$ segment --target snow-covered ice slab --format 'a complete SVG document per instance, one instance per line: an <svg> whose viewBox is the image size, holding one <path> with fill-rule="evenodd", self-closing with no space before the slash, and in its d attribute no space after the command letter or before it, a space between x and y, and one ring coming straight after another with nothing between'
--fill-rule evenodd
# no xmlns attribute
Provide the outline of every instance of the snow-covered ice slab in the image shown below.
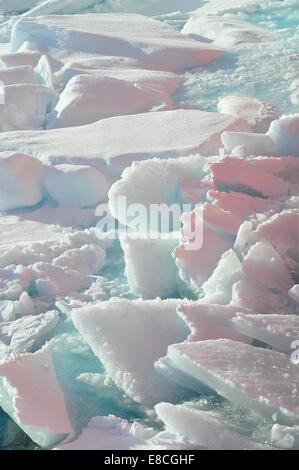
<svg viewBox="0 0 299 470"><path fill-rule="evenodd" d="M237 313L236 317L231 320L233 328L238 332L249 337L259 340L271 346L276 350L290 354L292 342L299 339L299 316L293 315L277 315L273 314L259 315L246 314L242 313Z"/></svg>
<svg viewBox="0 0 299 470"><path fill-rule="evenodd" d="M14 360L0 364L0 404L4 411L9 414L14 421L30 436L33 441L43 447L52 445L63 439L67 435L73 432L66 407L64 395L57 380L50 346L46 345L44 348L33 354L29 353L20 356Z"/></svg>
<svg viewBox="0 0 299 470"><path fill-rule="evenodd" d="M177 309L177 313L187 324L191 332L188 338L188 342L194 342L207 340L224 339L231 339L235 341L249 342L245 334L234 331L230 323L239 311L240 313L240 308L229 305L222 305L207 303L203 300L200 300L189 305L180 305ZM251 313L253 318L254 316L253 312L247 309L242 309L243 315L246 316Z"/></svg>
<svg viewBox="0 0 299 470"><path fill-rule="evenodd" d="M36 67L42 55L41 53L34 51L22 51L24 52L1 54L0 57L0 68L3 69L12 67L27 66Z"/></svg>
<svg viewBox="0 0 299 470"><path fill-rule="evenodd" d="M41 129L45 119L49 102L50 102L52 94L48 88L43 86L30 83L19 84L3 86L2 92L4 98L4 102L1 106L0 111L0 128L2 132L26 129Z"/></svg>
<svg viewBox="0 0 299 470"><path fill-rule="evenodd" d="M83 125L114 116L141 113L151 109L155 105L164 104L169 107L173 105L170 96L177 88L181 80L179 76L168 72L159 71L115 69L111 71L107 70L98 70L90 74L79 74L70 79L61 95L55 108L48 117L47 129L77 126Z"/></svg>
<svg viewBox="0 0 299 470"><path fill-rule="evenodd" d="M18 52L23 46L63 60L75 54L96 55L94 54L114 55L137 58L142 61L145 67L170 71L178 71L202 65L216 59L224 54L224 50L205 43L201 43L177 32L169 26L158 21L140 15L120 14L86 14L82 15L44 16L35 18L23 17L17 22L12 32L11 45L11 52Z"/></svg>
<svg viewBox="0 0 299 470"><path fill-rule="evenodd" d="M107 174L120 175L122 171L134 161L157 157L161 159L172 158L198 153L205 155L217 154L221 143L220 134L226 130L250 132L249 125L242 119L217 113L208 113L197 110L173 110L175 111L155 112L135 115L114 117L81 127L79 133L77 128L57 129L46 131L29 131L5 133L0 133L0 151L8 150L21 151L40 159L43 163L56 165L65 163L90 165Z"/></svg>
<svg viewBox="0 0 299 470"><path fill-rule="evenodd" d="M260 44L271 42L276 40L277 36L273 33L250 24L235 17L220 16L214 15L203 15L200 11L199 15L195 15L190 18L182 31L185 34L203 36L213 41L213 45L230 49L234 47L239 47L250 46L256 44L262 45Z"/></svg>
<svg viewBox="0 0 299 470"><path fill-rule="evenodd" d="M150 160L137 161L123 171L121 178L113 184L109 191L109 208L113 216L125 225L130 225L131 220L127 215L126 211L119 210L118 203L120 197L126 197L127 205L138 203L144 205L149 213L151 204L171 204L177 202L177 186L179 182L187 178L196 177L201 179L204 175L205 158L195 154L194 156L171 159L164 159L154 158ZM150 216L146 221L146 226L141 228L147 230L150 226ZM154 230L158 228L152 227Z"/></svg>
<svg viewBox="0 0 299 470"><path fill-rule="evenodd" d="M267 132L272 121L278 119L279 115L279 110L269 103L265 103L255 98L241 95L231 95L223 98L218 102L217 108L220 113L229 114L243 118L247 120L253 131L259 133L259 132L263 133Z"/></svg>
<svg viewBox="0 0 299 470"><path fill-rule="evenodd" d="M0 69L0 81L5 85L13 85L17 84L26 83L36 84L36 78L33 69L30 65L24 65L20 66L10 67L6 69Z"/></svg>
<svg viewBox="0 0 299 470"><path fill-rule="evenodd" d="M228 157L210 166L213 177L213 179L219 189L223 191L233 190L248 193L253 196L266 197L272 197L287 193L288 187L286 183L279 177L255 166L254 161L247 161L243 159L235 157Z"/></svg>
<svg viewBox="0 0 299 470"><path fill-rule="evenodd" d="M6 152L0 152L0 210L3 211L21 207L32 206L40 202L43 196L42 183L42 174L44 167L39 161L29 156L20 153Z"/></svg>
<svg viewBox="0 0 299 470"><path fill-rule="evenodd" d="M216 416L209 412L201 411L182 405L175 405L163 402L156 405L155 410L158 416L166 424L166 430L174 434L178 434L186 438L195 445L204 447L210 450L257 450L265 449L265 446L251 440L240 434L235 430L226 425Z"/></svg>
<svg viewBox="0 0 299 470"><path fill-rule="evenodd" d="M154 372L153 365L158 359L166 354L168 346L173 343L183 341L188 337L189 330L184 321L180 319L176 312L176 307L185 302L180 299L176 299L144 301L140 300L135 301L113 298L108 301L72 310L71 317L76 327L90 346L95 354L103 364L109 377L133 399L144 404L151 405L164 399L176 396L177 391L171 382L165 382L163 377Z"/></svg>
<svg viewBox="0 0 299 470"><path fill-rule="evenodd" d="M171 363L172 367L189 374L192 378L204 383L226 398L243 406L248 407L265 417L270 417L276 412L278 423L295 424L299 423L299 384L298 367L292 364L289 357L285 354L255 347L247 344L224 339L204 341L193 343L183 343L169 346L167 356Z"/></svg>
<svg viewBox="0 0 299 470"><path fill-rule="evenodd" d="M22 353L30 352L41 345L45 339L54 329L60 321L58 312L53 310L40 315L30 315L11 322L4 322L0 323L0 357L13 357L13 355L18 355Z"/></svg>

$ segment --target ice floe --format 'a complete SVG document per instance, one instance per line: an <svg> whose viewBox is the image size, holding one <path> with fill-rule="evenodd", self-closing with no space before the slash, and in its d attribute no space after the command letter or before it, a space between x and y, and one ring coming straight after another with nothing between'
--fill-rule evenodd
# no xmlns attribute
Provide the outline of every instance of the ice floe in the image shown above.
<svg viewBox="0 0 299 470"><path fill-rule="evenodd" d="M219 339L172 345L168 348L167 356L169 360L168 366L188 374L197 381L205 383L214 389L221 395L238 404L249 407L263 416L271 417L275 413L280 424L297 424L299 419L298 402L298 376L297 367L290 362L290 358L284 354L225 339ZM162 373L164 368L160 368ZM285 380L281 381L283 376Z"/></svg>
<svg viewBox="0 0 299 470"><path fill-rule="evenodd" d="M29 353L21 355L17 359L6 362L0 364L0 405L31 438L35 442L43 447L52 445L59 441L64 437L72 432L72 428L66 407L64 395L57 380L50 346L44 346L44 348L33 354Z"/></svg>
<svg viewBox="0 0 299 470"><path fill-rule="evenodd" d="M189 38L177 32L167 25L155 20L140 15L128 14L119 15L107 14L87 14L79 16L65 15L61 16L23 17L17 22L13 30L11 40L11 52L19 52L24 46L28 50L33 50L50 55L57 59L66 60L84 53L86 56L105 55L114 55L137 58L148 68L172 71L178 71L208 63L224 54L224 50Z"/></svg>
<svg viewBox="0 0 299 470"><path fill-rule="evenodd" d="M0 151L9 150L20 151L33 156L46 164L86 164L94 167L105 173L119 176L126 167L131 165L133 161L157 157L162 159L183 156L198 153L205 155L217 154L221 143L221 133L226 130L245 132L250 132L250 126L242 119L217 113L208 113L195 110L175 110L162 112L154 112L128 116L122 116L105 119L92 124L82 126L79 133L77 128L57 129L46 131L25 131L6 133L0 133Z"/></svg>

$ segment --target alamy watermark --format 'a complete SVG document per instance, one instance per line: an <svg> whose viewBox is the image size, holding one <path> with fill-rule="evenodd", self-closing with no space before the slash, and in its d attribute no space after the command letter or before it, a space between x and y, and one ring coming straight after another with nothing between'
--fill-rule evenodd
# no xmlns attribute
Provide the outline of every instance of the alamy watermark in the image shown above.
<svg viewBox="0 0 299 470"><path fill-rule="evenodd" d="M199 250L203 244L203 210L201 205L194 206L187 204L182 205L175 203L168 205L164 203L146 205L138 203L128 204L125 196L119 196L114 207L114 212L118 218L116 219L111 215L108 204L100 204L96 209L95 215L100 218L96 226L98 238L115 239L125 239L129 236L145 239L152 239L171 240L178 239L181 243L185 243L185 250ZM118 220L124 221L122 228L118 231Z"/></svg>

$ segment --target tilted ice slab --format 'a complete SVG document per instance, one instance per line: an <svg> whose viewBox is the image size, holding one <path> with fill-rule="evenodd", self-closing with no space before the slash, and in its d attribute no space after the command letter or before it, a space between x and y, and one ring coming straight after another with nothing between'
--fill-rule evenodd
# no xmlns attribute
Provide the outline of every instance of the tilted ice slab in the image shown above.
<svg viewBox="0 0 299 470"><path fill-rule="evenodd" d="M254 310L260 313L269 313L282 314L295 313L296 307L288 296L288 290L293 286L293 281L291 276L284 261L276 250L267 240L263 240L252 245L249 250L242 263L242 270L244 277L233 285L231 303L237 305Z"/></svg>
<svg viewBox="0 0 299 470"><path fill-rule="evenodd" d="M0 404L3 409L23 430L35 442L41 446L46 447L59 441L72 432L72 428L66 407L64 395L57 380L50 347L47 344L44 348L33 354L29 353L22 355L16 359L0 364Z"/></svg>
<svg viewBox="0 0 299 470"><path fill-rule="evenodd" d="M0 210L3 211L21 207L32 206L38 203L43 198L42 181L42 174L44 167L39 161L29 156L20 153L6 152L0 152Z"/></svg>
<svg viewBox="0 0 299 470"><path fill-rule="evenodd" d="M164 399L177 396L172 383L164 382L163 377L156 374L153 368L155 361L166 354L168 345L185 340L188 335L189 331L184 321L179 318L176 312L176 307L185 301L178 299L143 301L131 301L123 299L113 298L108 301L72 310L71 317L75 326L103 364L109 377L133 399L147 405L151 405Z"/></svg>
<svg viewBox="0 0 299 470"><path fill-rule="evenodd" d="M219 418L208 412L198 410L181 405L175 405L163 402L156 405L155 410L159 418L165 423L166 429L169 432L180 435L197 445L202 446L210 450L240 450L261 449L266 448L262 445L254 442L238 433L237 431L224 424Z"/></svg>
<svg viewBox="0 0 299 470"><path fill-rule="evenodd" d="M253 44L261 44L274 41L277 37L274 33L267 31L234 17L224 17L213 15L204 15L201 13L190 18L182 31L185 34L203 36L213 41L213 45L224 47L228 49L235 47L252 45Z"/></svg>
<svg viewBox="0 0 299 470"><path fill-rule="evenodd" d="M195 289L201 287L203 283L209 279L217 265L223 253L232 248L240 226L242 222L240 218L229 211L225 211L213 204L205 203L200 207L196 207L192 214L184 213L182 217L183 227L183 231L186 241L174 250L174 257L183 279L194 285Z"/></svg>
<svg viewBox="0 0 299 470"><path fill-rule="evenodd" d="M106 0L105 3L110 8L117 13L118 12L128 12L141 13L149 16L166 15L167 13L180 12L188 12L194 9L198 6L198 0L126 0L125 2L122 0Z"/></svg>
<svg viewBox="0 0 299 470"><path fill-rule="evenodd" d="M176 89L181 81L180 77L169 72L116 69L112 71L99 70L91 74L85 75L80 74L70 79L61 95L55 108L48 117L47 129L76 126L87 124L106 118L119 115L126 115L144 112L151 109L154 105L164 103L168 106L172 107L172 102L169 97Z"/></svg>
<svg viewBox="0 0 299 470"><path fill-rule="evenodd" d="M53 310L40 315L30 315L11 322L4 322L0 323L0 354L2 361L3 358L16 356L22 353L30 352L41 345L45 339L54 329L60 321L58 312Z"/></svg>
<svg viewBox="0 0 299 470"><path fill-rule="evenodd" d="M121 245L124 252L124 257L126 265L125 271L131 292L136 296L140 296L145 299L153 299L157 297L162 297L164 298L172 296L176 293L180 283L177 268L174 260L171 254L178 244L179 233L175 234L170 234L167 239L161 238L161 234L156 232L135 232L133 233L127 233L125 238L121 241Z"/></svg>
<svg viewBox="0 0 299 470"><path fill-rule="evenodd" d="M34 51L21 51L23 52L2 54L0 57L0 68L3 69L13 67L28 66L35 67L38 63L42 55L41 53Z"/></svg>
<svg viewBox="0 0 299 470"><path fill-rule="evenodd" d="M187 324L191 332L188 338L188 342L192 342L208 340L223 339L223 338L235 340L236 341L249 342L244 333L240 333L233 330L231 323L232 320L240 310L237 307L229 305L221 305L209 303L205 303L205 300L200 300L189 305L180 305L177 309L177 313ZM251 313L254 318L253 312L247 309L241 309L245 317Z"/></svg>
<svg viewBox="0 0 299 470"><path fill-rule="evenodd" d="M155 20L139 15L122 14L118 15L110 14L84 14L86 15L54 16L45 16L36 18L24 17L19 20L13 30L11 40L11 52L18 52L25 44L27 48L51 55L55 58L64 60L75 54L96 55L114 55L137 58L143 62L145 67L171 71L177 71L202 65L214 60L224 54L224 50L217 48L205 43L200 43L177 32L167 25Z"/></svg>
<svg viewBox="0 0 299 470"><path fill-rule="evenodd" d="M243 406L248 407L265 417L270 417L277 412L277 422L295 424L299 422L299 410L298 399L299 387L298 368L290 362L290 358L284 354L225 339L218 340L202 341L194 343L183 343L169 346L167 356L172 367L189 374L193 379L206 384L212 388L218 393L226 398Z"/></svg>
<svg viewBox="0 0 299 470"><path fill-rule="evenodd" d="M299 316L291 315L277 315L273 314L259 315L246 314L242 313L237 313L236 318L232 318L231 322L234 329L242 334L252 338L257 339L273 347L276 350L290 354L292 342L299 339Z"/></svg>
<svg viewBox="0 0 299 470"><path fill-rule="evenodd" d="M263 169L256 166L254 161L247 161L243 159L235 157L228 157L220 161L215 163L210 166L214 182L215 182L219 190L225 191L232 190L246 192L254 196L265 197L276 197L287 192L288 188L285 182L279 177L268 172Z"/></svg>
<svg viewBox="0 0 299 470"><path fill-rule="evenodd" d="M26 83L36 84L36 78L32 67L27 65L11 67L6 69L0 70L0 81L5 85L13 85L17 84Z"/></svg>
<svg viewBox="0 0 299 470"><path fill-rule="evenodd" d="M198 153L205 155L217 154L221 145L220 134L225 130L232 130L250 132L250 128L244 120L217 113L210 113L194 110L174 110L176 111L155 112L136 115L114 117L81 127L79 133L77 128L57 129L44 132L16 132L0 134L0 151L9 150L20 151L40 159L43 163L56 165L65 163L90 165L107 174L120 175L122 171L134 161L157 157L161 159L172 158Z"/></svg>
<svg viewBox="0 0 299 470"><path fill-rule="evenodd" d="M260 240L266 239L275 247L277 252L283 257L285 255L296 260L298 255L298 233L299 213L299 209L292 209L288 210L285 210L270 217L258 225L257 229L253 232L254 236Z"/></svg>
<svg viewBox="0 0 299 470"><path fill-rule="evenodd" d="M41 129L46 117L47 109L49 103L52 95L51 91L46 87L30 83L18 84L4 86L2 90L4 101L0 109L0 128L2 132L26 129Z"/></svg>
<svg viewBox="0 0 299 470"><path fill-rule="evenodd" d="M194 156L171 159L164 159L154 158L150 160L132 162L132 165L124 170L120 179L113 184L109 191L109 207L112 215L125 225L130 225L131 219L118 203L121 197L125 197L128 206L135 203L144 205L147 211L149 216L151 204L171 204L177 202L177 186L179 182L187 178L202 178L204 175L204 166L206 162L205 158L195 154ZM145 226L140 228L146 230L151 226L150 217L146 217ZM159 227L151 227L154 230ZM170 230L168 225L166 231Z"/></svg>
<svg viewBox="0 0 299 470"><path fill-rule="evenodd" d="M271 122L279 117L279 111L274 106L269 103L265 103L255 98L241 95L231 95L223 98L219 101L217 107L219 112L244 118L249 124L254 132L259 132L263 133L268 131Z"/></svg>

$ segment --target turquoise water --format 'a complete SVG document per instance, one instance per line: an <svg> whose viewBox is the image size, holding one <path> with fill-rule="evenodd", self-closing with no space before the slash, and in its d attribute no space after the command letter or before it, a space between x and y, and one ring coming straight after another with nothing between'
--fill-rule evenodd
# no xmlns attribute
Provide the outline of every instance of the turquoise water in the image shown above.
<svg viewBox="0 0 299 470"><path fill-rule="evenodd" d="M299 105L291 104L289 85L298 76L299 64L298 50L299 20L299 10L294 10L299 3L294 1L286 1L283 8L280 2L273 2L267 7L259 7L251 13L240 12L240 18L270 31L276 32L279 38L273 45L243 49L229 53L209 65L184 73L182 83L174 98L177 103L182 101L193 104L196 108L208 111L216 111L219 99L229 94L239 93L255 97L273 103L283 113L299 112ZM130 420L137 419L147 425L158 426L149 412L128 398L111 383L96 389L77 380L78 375L85 372L104 374L104 369L67 318L58 329L52 343L55 365L58 379L62 385L66 396L67 405L77 431L86 426L90 418L95 415L106 415L110 413ZM191 403L201 409L215 411L241 432L250 435L257 430L264 436L269 430L271 423L260 419L254 414L218 397L203 397ZM124 271L125 266L119 243L107 251L107 261L105 266L98 274L106 278L104 288L108 298L112 296L133 297L130 293ZM4 412L0 412L0 449L36 449L37 447ZM9 42L10 32L18 16L14 16L0 18L0 42ZM179 31L184 25L183 21L167 21Z"/></svg>

